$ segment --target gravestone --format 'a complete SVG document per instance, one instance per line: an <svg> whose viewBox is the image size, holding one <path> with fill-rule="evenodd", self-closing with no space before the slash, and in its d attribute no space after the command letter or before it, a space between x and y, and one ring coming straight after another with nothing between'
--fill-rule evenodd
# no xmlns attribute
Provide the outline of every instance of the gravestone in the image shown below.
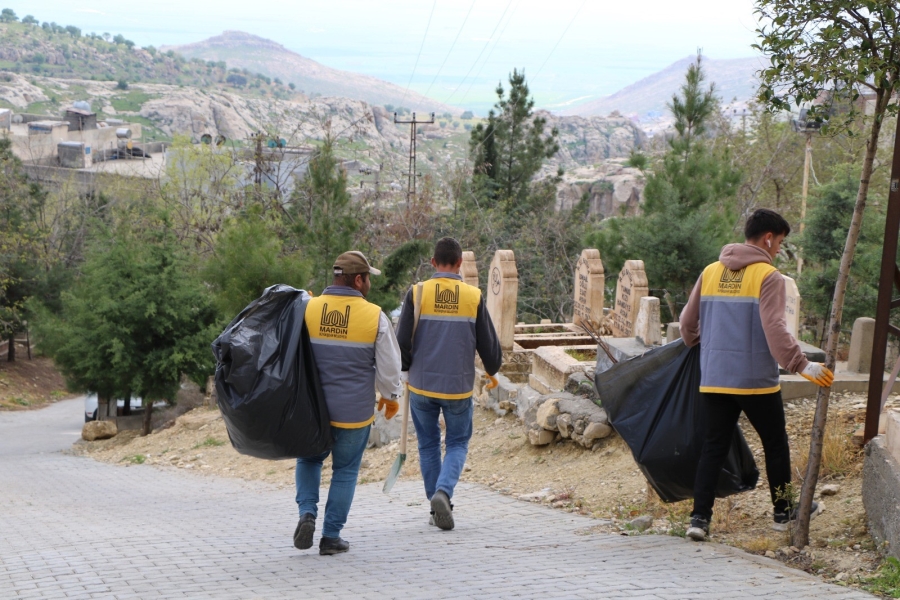
<svg viewBox="0 0 900 600"><path fill-rule="evenodd" d="M491 262L488 275L487 290L487 309L499 337L502 350L512 350L513 346L516 317L518 278L513 250L497 250Z"/></svg>
<svg viewBox="0 0 900 600"><path fill-rule="evenodd" d="M460 274L464 282L479 288L479 278L477 269L477 265L474 252L470 251L463 251L462 256L463 261L460 270Z"/></svg>
<svg viewBox="0 0 900 600"><path fill-rule="evenodd" d="M643 260L627 260L618 276L616 292L616 301L613 311L612 329L614 337L633 337L634 324L640 307L640 299L649 295L648 282L644 267Z"/></svg>
<svg viewBox="0 0 900 600"><path fill-rule="evenodd" d="M584 249L576 264L575 271L573 317L573 322L576 326L583 322L586 324L591 323L594 327L598 327L603 317L603 308L605 279L603 266L599 251L595 249Z"/></svg>
<svg viewBox="0 0 900 600"><path fill-rule="evenodd" d="M785 314L785 318L788 330L795 338L799 338L800 308L800 302L801 298L798 287L794 279L783 275L786 295Z"/></svg>
<svg viewBox="0 0 900 600"><path fill-rule="evenodd" d="M646 346L661 345L660 303L659 298L649 296L640 298L639 310L634 327L634 336Z"/></svg>

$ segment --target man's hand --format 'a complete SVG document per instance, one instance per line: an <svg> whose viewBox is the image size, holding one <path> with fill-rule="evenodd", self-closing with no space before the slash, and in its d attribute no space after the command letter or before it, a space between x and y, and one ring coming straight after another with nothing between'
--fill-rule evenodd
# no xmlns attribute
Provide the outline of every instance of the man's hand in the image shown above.
<svg viewBox="0 0 900 600"><path fill-rule="evenodd" d="M405 388L408 384L409 379L409 375L408 371L401 371L400 376L401 382L401 386Z"/></svg>
<svg viewBox="0 0 900 600"><path fill-rule="evenodd" d="M399 410L399 402L395 400L389 400L382 397L378 402L377 406L377 410L380 411L384 408L384 415L387 420L391 419L396 415Z"/></svg>
<svg viewBox="0 0 900 600"><path fill-rule="evenodd" d="M834 377L833 372L820 363L809 362L800 374L805 378L810 381L821 387L831 387Z"/></svg>
<svg viewBox="0 0 900 600"><path fill-rule="evenodd" d="M496 388L499 384L498 380L493 376L485 373L484 378L488 379L488 383L484 386L486 390L490 390Z"/></svg>

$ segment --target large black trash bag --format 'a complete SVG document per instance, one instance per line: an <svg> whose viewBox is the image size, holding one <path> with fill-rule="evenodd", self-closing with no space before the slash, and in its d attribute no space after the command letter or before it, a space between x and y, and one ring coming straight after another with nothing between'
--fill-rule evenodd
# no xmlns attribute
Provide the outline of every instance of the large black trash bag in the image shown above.
<svg viewBox="0 0 900 600"><path fill-rule="evenodd" d="M266 289L261 297L250 304L230 323L211 346L217 361L215 380L218 402L233 447L240 453L264 459L280 459L315 456L331 448L332 440L329 417L304 320L306 304L302 291L286 285L275 285Z"/></svg>
<svg viewBox="0 0 900 600"><path fill-rule="evenodd" d="M699 345L688 349L680 339L639 356L619 363L608 370L594 375L603 408L607 411L611 424L630 448L636 461L650 484L664 502L672 502L692 498L695 475L705 436L706 417L699 390L700 380L700 358ZM716 487L716 497L724 497L755 488L759 475L753 456L738 426L736 427L730 450Z"/></svg>

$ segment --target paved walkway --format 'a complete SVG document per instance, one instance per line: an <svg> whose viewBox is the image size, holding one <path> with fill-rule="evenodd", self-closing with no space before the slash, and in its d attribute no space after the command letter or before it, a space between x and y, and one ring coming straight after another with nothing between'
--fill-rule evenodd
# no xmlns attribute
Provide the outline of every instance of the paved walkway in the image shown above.
<svg viewBox="0 0 900 600"><path fill-rule="evenodd" d="M817 600L872 598L858 591L827 584L776 562L716 544L697 544L674 537L597 535L588 533L590 519L504 497L481 487L464 485L457 492L457 529L446 533L427 525L427 511L417 483L399 482L390 499L375 484L360 486L344 535L352 544L350 554L322 557L314 549L302 552L294 549L291 538L297 517L292 491L231 479L205 477L147 466L122 467L61 453L79 436L82 419L81 401L64 401L37 412L0 413L0 598L362 598L411 600L421 598L561 598L730 599L773 597Z"/></svg>

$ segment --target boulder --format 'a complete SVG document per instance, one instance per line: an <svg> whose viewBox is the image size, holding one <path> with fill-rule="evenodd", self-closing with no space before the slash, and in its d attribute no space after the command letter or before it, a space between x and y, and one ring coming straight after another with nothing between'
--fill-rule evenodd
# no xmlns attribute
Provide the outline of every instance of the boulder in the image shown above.
<svg viewBox="0 0 900 600"><path fill-rule="evenodd" d="M543 429L530 429L528 432L528 439L531 444L536 446L547 445L554 441L556 436L556 432Z"/></svg>
<svg viewBox="0 0 900 600"><path fill-rule="evenodd" d="M634 530L641 532L645 531L651 527L653 522L653 518L648 515L643 515L634 519L629 522L629 526Z"/></svg>
<svg viewBox="0 0 900 600"><path fill-rule="evenodd" d="M607 424L597 422L593 422L586 425L583 435L585 447L591 447L596 440L605 438L612 434L613 430L611 426Z"/></svg>
<svg viewBox="0 0 900 600"><path fill-rule="evenodd" d="M93 441L103 439L108 439L114 437L118 431L115 421L90 421L83 426L82 433L82 438L87 441Z"/></svg>
<svg viewBox="0 0 900 600"><path fill-rule="evenodd" d="M557 430L557 418L560 413L559 404L560 400L557 398L551 398L541 404L536 412L536 422L541 428L552 431Z"/></svg>
<svg viewBox="0 0 900 600"><path fill-rule="evenodd" d="M594 384L592 379L588 377L585 373L580 371L571 374L567 379L565 390L575 396L582 396L590 398L594 398L598 397Z"/></svg>

